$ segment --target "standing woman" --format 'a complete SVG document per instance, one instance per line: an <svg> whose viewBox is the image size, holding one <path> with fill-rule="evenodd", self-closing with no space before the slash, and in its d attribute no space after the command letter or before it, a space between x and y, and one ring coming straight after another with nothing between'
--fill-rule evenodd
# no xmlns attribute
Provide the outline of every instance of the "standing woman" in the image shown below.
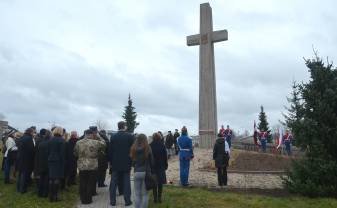
<svg viewBox="0 0 337 208"><path fill-rule="evenodd" d="M76 143L78 139L78 135L76 131L72 131L70 135L70 139L66 142L66 168L67 184L68 186L75 185L76 185L77 166L77 159L74 154L74 150Z"/></svg>
<svg viewBox="0 0 337 208"><path fill-rule="evenodd" d="M65 142L62 136L64 132L63 128L59 127L56 127L53 131L53 136L50 140L48 144L48 161L49 183L49 196L51 202L58 201L58 191L60 183L60 182L64 177L65 155Z"/></svg>
<svg viewBox="0 0 337 208"><path fill-rule="evenodd" d="M217 169L218 180L218 184L220 187L225 186L227 186L227 171L228 163L230 155L230 150L229 145L226 140L222 133L219 133L218 135L218 139L217 139L215 144L214 145L213 154L213 158L215 161L215 165Z"/></svg>
<svg viewBox="0 0 337 208"><path fill-rule="evenodd" d="M157 185L153 190L154 202L157 203L157 202L161 203L163 201L161 200L162 196L163 184L166 184L167 180L166 179L166 175L165 171L167 170L168 166L168 162L167 153L166 149L164 145L161 141L161 137L159 133L154 133L152 137L154 139L153 140L150 145L152 152L154 160L154 166L153 171L157 178Z"/></svg>
<svg viewBox="0 0 337 208"><path fill-rule="evenodd" d="M14 130L10 130L8 134L8 137L5 144L6 148L6 151L4 157L5 159L6 157L5 162L4 168L5 170L5 184L9 184L10 182L10 172L11 168L15 163L17 151L17 147L14 139L14 135L15 131Z"/></svg>
<svg viewBox="0 0 337 208"><path fill-rule="evenodd" d="M148 143L147 138L147 136L143 134L138 134L136 140L132 146L131 145L130 156L133 162L134 170L134 179L135 201L135 208L147 208L148 206L148 195L145 184L145 179L146 171L150 171L149 170L152 166L152 160L153 162L151 148Z"/></svg>

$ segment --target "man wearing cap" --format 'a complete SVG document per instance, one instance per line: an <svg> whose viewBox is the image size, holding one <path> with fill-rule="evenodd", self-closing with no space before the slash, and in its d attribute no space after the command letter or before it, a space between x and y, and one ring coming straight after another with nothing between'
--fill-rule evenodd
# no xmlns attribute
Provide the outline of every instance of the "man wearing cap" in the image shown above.
<svg viewBox="0 0 337 208"><path fill-rule="evenodd" d="M291 140L293 139L291 134L290 134L288 129L287 129L284 136L283 135L283 139L286 149L287 155L289 155L290 157L291 153Z"/></svg>
<svg viewBox="0 0 337 208"><path fill-rule="evenodd" d="M87 130L84 138L76 143L74 151L75 157L79 158L78 159L77 164L79 170L80 184L79 193L80 191L80 197L82 204L88 204L92 203L93 188L96 184L96 176L95 171L97 171L98 165L98 157L101 152L104 151L105 144L101 141L95 138L94 133L91 129Z"/></svg>
<svg viewBox="0 0 337 208"><path fill-rule="evenodd" d="M15 130L9 130L8 134L7 132L8 137L5 143L6 149L4 156L5 160L4 168L5 184L9 184L10 182L10 174L11 166L15 163L15 159L17 151L17 147L14 138Z"/></svg>
<svg viewBox="0 0 337 208"><path fill-rule="evenodd" d="M179 148L180 171L180 182L182 186L187 186L189 185L188 180L189 176L190 160L192 160L194 156L193 153L192 143L192 139L188 136L187 130L188 129L184 126L181 131L181 135L182 134L177 140L177 141Z"/></svg>

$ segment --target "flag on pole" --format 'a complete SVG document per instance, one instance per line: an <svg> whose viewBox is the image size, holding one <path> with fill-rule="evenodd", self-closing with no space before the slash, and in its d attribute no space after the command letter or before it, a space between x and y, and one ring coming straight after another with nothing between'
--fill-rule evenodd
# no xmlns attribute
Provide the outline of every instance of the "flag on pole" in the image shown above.
<svg viewBox="0 0 337 208"><path fill-rule="evenodd" d="M281 133L279 133L279 138L278 142L277 149L281 147L283 138L282 130L281 128Z"/></svg>

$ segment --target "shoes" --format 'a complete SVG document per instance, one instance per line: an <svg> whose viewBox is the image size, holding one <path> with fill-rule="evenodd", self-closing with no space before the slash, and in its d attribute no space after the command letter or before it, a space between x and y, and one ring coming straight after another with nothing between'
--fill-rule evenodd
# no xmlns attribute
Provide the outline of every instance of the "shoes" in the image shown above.
<svg viewBox="0 0 337 208"><path fill-rule="evenodd" d="M129 206L133 204L132 202L128 202L130 203L126 203L125 206Z"/></svg>
<svg viewBox="0 0 337 208"><path fill-rule="evenodd" d="M102 185L98 185L99 188L106 187L108 186L105 184Z"/></svg>

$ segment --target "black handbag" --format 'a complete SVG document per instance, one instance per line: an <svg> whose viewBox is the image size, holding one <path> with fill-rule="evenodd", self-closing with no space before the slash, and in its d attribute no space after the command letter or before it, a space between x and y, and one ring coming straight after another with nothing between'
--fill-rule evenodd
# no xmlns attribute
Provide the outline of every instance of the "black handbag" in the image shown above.
<svg viewBox="0 0 337 208"><path fill-rule="evenodd" d="M157 177L156 175L152 173L152 169L149 163L150 162L147 162L147 166L145 174L145 187L147 191L148 191L155 188L157 185Z"/></svg>

